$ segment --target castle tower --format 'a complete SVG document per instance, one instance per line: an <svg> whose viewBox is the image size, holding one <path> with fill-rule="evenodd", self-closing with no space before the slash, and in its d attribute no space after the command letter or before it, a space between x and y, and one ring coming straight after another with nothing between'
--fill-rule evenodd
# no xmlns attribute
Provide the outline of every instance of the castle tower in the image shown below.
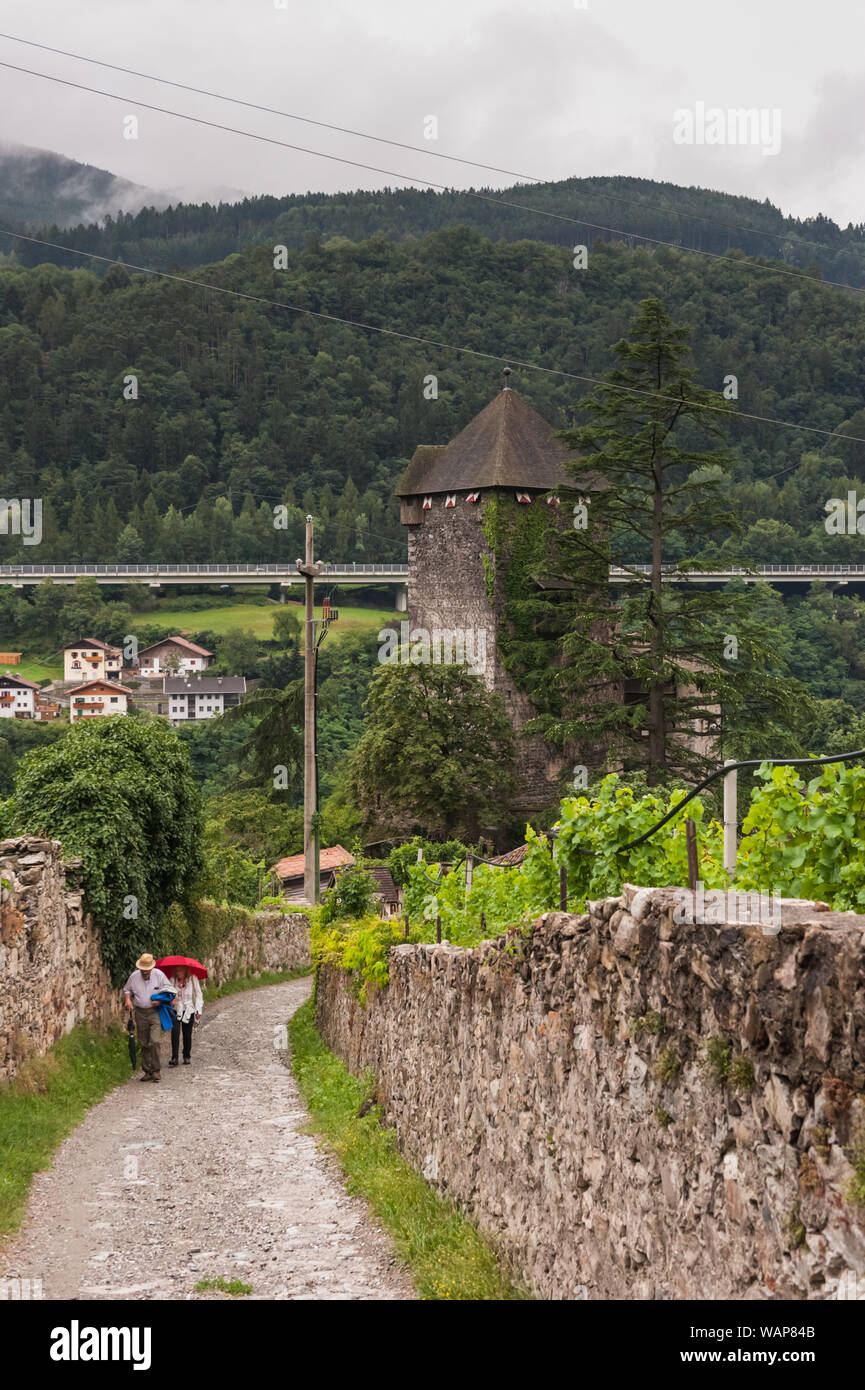
<svg viewBox="0 0 865 1390"><path fill-rule="evenodd" d="M490 690L502 692L514 731L518 734L536 711L504 667L499 639L505 630L506 585L491 532L503 516L521 522L529 517L511 515L541 509L544 515L531 518L538 525L567 525L556 502L547 499L551 489L574 484L562 465L574 455L557 439L551 426L506 383L505 387L448 445L419 445L396 491L401 500L401 520L408 530L408 618L410 630L462 632L473 634L475 667ZM562 760L538 736L518 739L519 809L530 810L550 803L556 796ZM477 658L483 648L483 665Z"/></svg>

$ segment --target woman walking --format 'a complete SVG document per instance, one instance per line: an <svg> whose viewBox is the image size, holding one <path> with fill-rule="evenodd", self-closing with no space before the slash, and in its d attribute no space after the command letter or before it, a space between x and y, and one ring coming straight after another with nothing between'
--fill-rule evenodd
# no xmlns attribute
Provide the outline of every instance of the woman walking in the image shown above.
<svg viewBox="0 0 865 1390"><path fill-rule="evenodd" d="M179 964L174 966L171 981L176 991L173 1003L178 1020L173 1024L171 1038L172 1054L169 1066L177 1067L181 1032L183 1041L183 1065L190 1064L193 1025L200 1020L203 1009L203 997L199 982L188 966Z"/></svg>

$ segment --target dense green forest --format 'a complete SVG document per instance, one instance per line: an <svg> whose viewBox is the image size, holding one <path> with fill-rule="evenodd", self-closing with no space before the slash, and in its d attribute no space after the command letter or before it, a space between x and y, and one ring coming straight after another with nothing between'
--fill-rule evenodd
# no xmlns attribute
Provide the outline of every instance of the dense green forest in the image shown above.
<svg viewBox="0 0 865 1390"><path fill-rule="evenodd" d="M489 399L501 382L497 364L179 283L154 280L114 266L107 277L47 266L0 269L0 496L41 496L45 510L39 560L267 560L296 555L304 512L317 515L321 556L330 559L397 559L405 553L392 486L418 442L447 442ZM551 373L600 376L640 299L657 295L677 320L691 323L698 381L719 392L730 373L737 378L739 411L865 436L865 313L858 297L738 260L718 263L673 250L648 251L599 242L585 271L574 270L568 253L537 241L494 242L460 226L395 243L381 233L358 245L341 238L289 253L287 270L274 271L272 249L258 246L199 273L230 290L529 362L541 370L518 369L514 384L555 427L567 427L588 384ZM741 418L729 426L736 462L727 487L746 528L743 538L715 537L721 556L780 562L857 558L858 539L825 534L825 502L857 486L865 467L865 445ZM34 550L14 536L0 536L3 561L34 561ZM273 506L289 505L289 531L274 528ZM425 399L422 381L431 373L438 378L438 399ZM123 397L134 375L138 398Z"/></svg>
<svg viewBox="0 0 865 1390"><path fill-rule="evenodd" d="M40 217L45 201L28 199L10 225L25 223L41 237L109 258L166 270L201 266L257 245L281 243L297 249L338 236L359 242L381 233L396 241L463 224L491 239L546 241L561 247L615 238L633 245L640 236L722 254L735 247L749 255L774 257L792 266L817 268L828 279L852 285L865 285L865 225L843 228L823 215L802 219L787 217L770 202L710 190L630 177L617 176L572 179L536 184L522 182L501 190L481 186L471 191L399 188L329 194L315 193L252 197L233 203L180 204L160 211L153 208L106 218L102 224L70 226L69 215ZM47 254L38 247L21 246L16 251L23 265L37 265ZM80 264L77 258L50 251L57 264Z"/></svg>
<svg viewBox="0 0 865 1390"><path fill-rule="evenodd" d="M115 263L105 274L53 264L0 266L0 496L43 498L43 540L37 549L0 533L1 561L282 560L300 554L304 513L315 514L318 556L327 560L403 559L406 547L392 488L417 444L451 439L501 386L500 363L335 322L336 317L530 364L517 369L511 383L559 430L575 426L577 404L606 371L640 301L655 295L690 329L697 380L718 393L731 374L739 382L734 411L865 436L865 318L858 295L789 275L791 262L858 283L861 229L842 232L823 219L793 225L767 204L636 181L591 180L595 199L635 195L662 206L639 225L649 234L724 251L733 246L782 260L753 262L738 249L724 263L678 250L595 240L586 271L573 268L571 246L589 234L540 219L447 195L403 193L255 200L250 204L143 214L65 237L107 255L174 267L228 255L192 275L236 294L138 275ZM734 562L859 561L859 538L826 534L826 502L862 485L865 444L733 416L726 425L733 465L718 483L745 528L739 536L720 530L704 540L702 558ZM865 743L865 603L821 590L787 600L765 588L759 601L778 638L780 673L796 677L821 704L800 737L816 752ZM212 724L183 731L196 779L208 796L210 848L262 861L298 847L297 788L278 794L250 774L246 725ZM87 585L68 592L0 590L3 641L47 655L85 630L117 642L130 630L152 641L172 628L139 591L104 592ZM364 729L363 705L376 662L369 636L323 649L321 674L321 750L327 838L346 840L358 826L340 771ZM229 666L284 691L299 672L295 651L239 633L218 640L203 613L196 637ZM0 774L7 788L25 745L59 736L10 730L0 746ZM783 244L737 231L739 221L783 233ZM559 185L530 195L567 200L575 190ZM289 245L286 270L274 270L273 244ZM287 507L288 529L273 526L278 504ZM423 380L437 377L438 398L428 400ZM596 201L591 219L612 221Z"/></svg>

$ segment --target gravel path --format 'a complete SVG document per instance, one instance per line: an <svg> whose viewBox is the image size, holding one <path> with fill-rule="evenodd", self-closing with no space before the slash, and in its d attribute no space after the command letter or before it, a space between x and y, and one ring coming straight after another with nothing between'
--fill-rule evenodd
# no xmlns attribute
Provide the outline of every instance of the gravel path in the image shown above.
<svg viewBox="0 0 865 1390"><path fill-rule="evenodd" d="M201 1278L242 1278L257 1299L408 1299L416 1297L404 1268L396 1262L387 1237L373 1224L365 1203L346 1194L336 1162L301 1131L309 1118L285 1058L274 1048L282 1026L308 995L312 981L308 978L229 996L206 1007L201 1027L195 1031L191 1065L169 1068L170 1044L164 1038L162 1082L142 1088L137 1075L96 1106L56 1153L52 1169L35 1176L25 1225L6 1251L4 1276L42 1279L45 1299L137 1300L226 1297L193 1291Z"/></svg>

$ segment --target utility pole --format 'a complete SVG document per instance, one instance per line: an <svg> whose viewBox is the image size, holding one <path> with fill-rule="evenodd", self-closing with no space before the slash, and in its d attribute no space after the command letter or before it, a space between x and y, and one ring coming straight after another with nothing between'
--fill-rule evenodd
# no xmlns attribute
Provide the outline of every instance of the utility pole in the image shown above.
<svg viewBox="0 0 865 1390"><path fill-rule="evenodd" d="M312 515L306 515L305 563L297 562L298 569L305 577L304 716L304 891L307 902L314 905L319 899L319 879L314 828L317 809L315 766L315 670L314 585L315 572L314 559L314 525Z"/></svg>
<svg viewBox="0 0 865 1390"><path fill-rule="evenodd" d="M316 631L314 584L323 567L314 561L314 524L312 515L306 515L305 561L296 560L298 570L305 578L304 699L304 895L312 906L320 900L320 838L317 736L317 650L327 633L330 623L338 619L338 612L330 608L329 599L325 599L318 637Z"/></svg>

